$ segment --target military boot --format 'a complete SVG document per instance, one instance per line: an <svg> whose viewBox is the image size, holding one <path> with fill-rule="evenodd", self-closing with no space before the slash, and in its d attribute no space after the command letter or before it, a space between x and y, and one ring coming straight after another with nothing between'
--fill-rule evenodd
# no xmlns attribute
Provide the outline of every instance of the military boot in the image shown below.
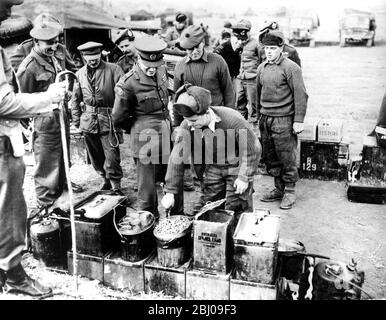
<svg viewBox="0 0 386 320"><path fill-rule="evenodd" d="M111 182L111 190L115 192L114 193L121 195L124 195L121 189L121 181L119 180L110 180Z"/></svg>
<svg viewBox="0 0 386 320"><path fill-rule="evenodd" d="M260 200L264 202L272 202L283 199L284 193L284 192L276 188L274 188L274 189L264 194Z"/></svg>
<svg viewBox="0 0 386 320"><path fill-rule="evenodd" d="M285 189L283 198L281 203L280 208L286 210L290 209L294 206L296 199L295 191L295 187L293 186L286 186Z"/></svg>
<svg viewBox="0 0 386 320"><path fill-rule="evenodd" d="M35 297L45 298L53 294L50 288L45 287L36 280L30 278L26 273L24 269L20 263L17 266L11 269L6 273L7 279L6 279L4 288L6 292L13 293L19 293L29 295Z"/></svg>
<svg viewBox="0 0 386 320"><path fill-rule="evenodd" d="M100 189L100 190L104 191L102 190L110 190L112 188L112 184L111 186L110 180L109 180L105 178L103 183Z"/></svg>

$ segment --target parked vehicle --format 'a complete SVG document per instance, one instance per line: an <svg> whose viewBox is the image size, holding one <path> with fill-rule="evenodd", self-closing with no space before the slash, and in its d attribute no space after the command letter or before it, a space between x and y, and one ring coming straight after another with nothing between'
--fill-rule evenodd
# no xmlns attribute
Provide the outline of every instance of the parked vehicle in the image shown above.
<svg viewBox="0 0 386 320"><path fill-rule="evenodd" d="M376 28L375 17L373 13L351 9L345 9L342 17L340 20L339 34L340 40L340 46L343 47L350 43L365 43L368 48L374 45L375 31Z"/></svg>
<svg viewBox="0 0 386 320"><path fill-rule="evenodd" d="M288 41L289 39L290 44L299 45L308 45L311 47L315 47L315 39L314 34L317 29L320 25L320 22L318 16L295 16L290 18L289 25L289 36Z"/></svg>

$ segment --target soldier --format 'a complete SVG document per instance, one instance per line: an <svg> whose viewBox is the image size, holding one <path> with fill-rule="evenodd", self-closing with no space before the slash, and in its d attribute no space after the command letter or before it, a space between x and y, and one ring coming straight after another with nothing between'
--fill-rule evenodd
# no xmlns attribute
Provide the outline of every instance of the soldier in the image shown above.
<svg viewBox="0 0 386 320"><path fill-rule="evenodd" d="M241 213L247 210L251 210L253 180L261 154L261 146L248 122L235 109L211 106L211 96L209 91L201 87L186 84L176 92L174 109L183 116L184 120L176 130L176 141L169 160L165 187L166 193L161 202L166 209L174 206L174 195L181 189L184 170L184 161L190 160L195 165L205 164L205 173L203 177L204 193L204 202L215 201L226 198L225 209L234 211L237 220Z"/></svg>
<svg viewBox="0 0 386 320"><path fill-rule="evenodd" d="M31 51L34 46L33 38L31 38L23 42L16 47L15 51L10 58L11 63L16 73L21 63L25 58ZM66 69L75 73L77 70L75 64L66 48L62 43L58 43L57 48L55 52L55 57L60 60L64 60ZM58 19L52 15L48 13L42 13L35 18L33 22L33 26L38 26L43 24L47 24L52 26L58 28L60 34L63 33L63 27Z"/></svg>
<svg viewBox="0 0 386 320"><path fill-rule="evenodd" d="M284 36L282 32L276 30L268 32L263 39L264 48L267 60L258 67L257 74L258 109L259 119L259 126L261 134L263 150L263 161L266 165L268 173L274 177L275 189L263 195L261 200L267 202L281 200L280 209L291 209L296 202L295 185L298 179L298 173L296 164L297 134L303 131L304 127L303 121L306 113L308 97L304 83L301 68L282 54L284 43Z"/></svg>
<svg viewBox="0 0 386 320"><path fill-rule="evenodd" d="M301 67L301 61L297 51L294 47L286 43L284 43L283 50L283 55L285 56L296 63ZM273 21L274 22L269 22L264 28L260 30L259 39L261 45L262 41L262 40L265 35L272 30L279 30L279 25L277 22ZM262 45L260 48L260 63L262 63L266 58L264 48Z"/></svg>
<svg viewBox="0 0 386 320"><path fill-rule="evenodd" d="M147 36L140 39L135 40L134 45L138 52L138 60L131 71L123 76L116 86L115 91L115 101L112 116L114 125L130 132L131 149L137 168L138 198L138 209L152 212L155 216L159 216L156 182L164 181L168 157L170 153L171 135L171 122L167 106L169 101L167 70L165 66L162 52L168 47L163 40L156 37ZM177 206L171 214L183 214L182 192Z"/></svg>
<svg viewBox="0 0 386 320"><path fill-rule="evenodd" d="M167 43L168 47L176 47L180 49L182 48L179 45L179 39L183 31L187 26L187 16L183 13L177 13L176 16L175 20L174 27L169 29L166 34L165 39L166 44Z"/></svg>
<svg viewBox="0 0 386 320"><path fill-rule="evenodd" d="M248 104L251 108L250 121L255 124L257 123L256 88L256 79L257 69L260 60L259 53L259 46L258 41L253 38L250 34L251 26L251 21L243 19L234 26L231 27L238 41L237 46L235 51L241 55L241 62L240 69L235 81L236 85L236 106L238 110L247 121L248 119Z"/></svg>
<svg viewBox="0 0 386 320"><path fill-rule="evenodd" d="M125 31L122 31L118 38L116 39L115 43L119 48L122 52L123 54L118 60L116 63L121 67L125 74L131 70L135 63L137 59L135 49L133 45L133 42L135 38L131 30L127 29L123 30Z"/></svg>
<svg viewBox="0 0 386 320"><path fill-rule="evenodd" d="M215 48L213 52L218 54L222 56L226 62L227 63L230 74L232 81L235 79L239 72L240 64L240 55L233 49L231 41L231 34L228 30L223 30L221 34L221 40L219 41L219 45Z"/></svg>
<svg viewBox="0 0 386 320"><path fill-rule="evenodd" d="M52 205L60 196L66 186L64 164L62 151L61 132L59 121L59 110L47 116L39 116L34 118L34 131L33 146L35 161L35 172L34 176L38 210L39 211ZM59 30L55 27L49 24L42 24L44 25L34 27L30 33L34 40L34 47L30 53L22 62L17 73L20 84L21 92L26 93L34 93L46 91L50 84L54 83L56 75L65 69L65 60L61 60L54 55L58 45ZM68 132L69 126L66 116L66 131Z"/></svg>
<svg viewBox="0 0 386 320"><path fill-rule="evenodd" d="M124 74L121 68L115 64L101 61L101 52L102 44L95 42L88 42L77 47L86 63L77 73L79 84L75 90L73 100L73 122L75 127L80 128L84 135L87 150L92 164L97 173L102 176L104 180L101 190L107 190L111 189L119 191L121 187L122 169L120 165L120 153L119 144L123 142L123 135L121 130L115 130L112 120L111 115L115 97L114 89L119 80Z"/></svg>
<svg viewBox="0 0 386 320"><path fill-rule="evenodd" d="M21 264L22 252L25 247L27 208L23 192L23 183L25 171L25 167L22 156L24 149L19 119L45 113L51 113L56 104L64 99L65 89L64 84L51 84L46 92L35 94L18 93L17 81L8 58L0 46L0 173L0 291L20 293L43 298L51 294L53 290L45 287L37 281L28 276ZM22 4L24 0L2 0L0 4L0 22L10 16L12 6Z"/></svg>

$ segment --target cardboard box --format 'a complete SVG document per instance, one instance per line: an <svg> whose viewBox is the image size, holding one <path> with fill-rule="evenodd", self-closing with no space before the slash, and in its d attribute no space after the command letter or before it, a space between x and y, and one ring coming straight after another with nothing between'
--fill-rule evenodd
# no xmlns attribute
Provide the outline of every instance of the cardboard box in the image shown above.
<svg viewBox="0 0 386 320"><path fill-rule="evenodd" d="M304 121L304 131L297 135L300 140L314 141L317 141L318 127L318 125L321 120L320 118L312 117L306 117Z"/></svg>
<svg viewBox="0 0 386 320"><path fill-rule="evenodd" d="M339 119L323 119L319 122L318 127L318 141L323 142L341 142L343 137L343 120Z"/></svg>

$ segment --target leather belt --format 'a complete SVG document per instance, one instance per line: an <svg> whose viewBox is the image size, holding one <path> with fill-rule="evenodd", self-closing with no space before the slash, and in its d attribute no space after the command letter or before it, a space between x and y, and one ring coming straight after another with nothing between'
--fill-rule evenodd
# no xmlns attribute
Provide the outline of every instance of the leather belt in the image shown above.
<svg viewBox="0 0 386 320"><path fill-rule="evenodd" d="M87 105L86 104L84 110L90 112L96 113L111 112L112 110L112 108L104 107L98 107Z"/></svg>

